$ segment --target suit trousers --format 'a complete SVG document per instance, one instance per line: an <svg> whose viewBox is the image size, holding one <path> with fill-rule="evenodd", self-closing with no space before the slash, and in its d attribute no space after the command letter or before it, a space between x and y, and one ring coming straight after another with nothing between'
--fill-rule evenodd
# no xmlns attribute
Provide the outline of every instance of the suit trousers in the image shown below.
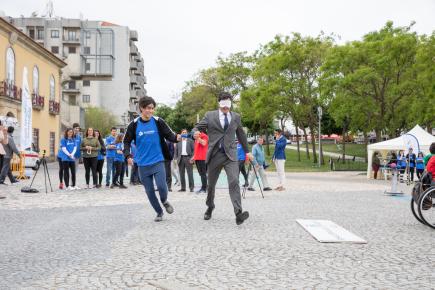
<svg viewBox="0 0 435 290"><path fill-rule="evenodd" d="M224 168L227 176L229 188L229 193L234 210L234 213L237 214L242 211L241 198L239 182L239 166L238 161L234 161L230 160L226 154L220 151L215 151L215 153L209 160L207 165L208 181L208 185L206 205L211 208L215 207L214 201L215 195L215 188L222 168Z"/></svg>
<svg viewBox="0 0 435 290"><path fill-rule="evenodd" d="M181 189L183 190L187 189L186 188L185 171L187 171L189 184L189 189L193 190L194 188L193 169L193 164L190 163L191 156L181 156L180 162L179 164L179 168L181 183Z"/></svg>

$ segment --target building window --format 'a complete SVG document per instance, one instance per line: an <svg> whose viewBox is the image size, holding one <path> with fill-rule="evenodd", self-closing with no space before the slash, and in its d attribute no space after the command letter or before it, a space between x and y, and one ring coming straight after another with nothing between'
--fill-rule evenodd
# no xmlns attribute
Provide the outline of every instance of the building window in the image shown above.
<svg viewBox="0 0 435 290"><path fill-rule="evenodd" d="M76 82L74 81L69 81L68 84L68 89L76 89Z"/></svg>
<svg viewBox="0 0 435 290"><path fill-rule="evenodd" d="M59 47L57 46L52 46L51 48L51 52L55 54L58 54L59 52Z"/></svg>
<svg viewBox="0 0 435 290"><path fill-rule="evenodd" d="M82 98L82 102L85 103L90 103L90 95L83 95Z"/></svg>
<svg viewBox="0 0 435 290"><path fill-rule="evenodd" d="M15 84L15 55L13 49L9 47L7 50L6 55L6 78L11 84Z"/></svg>
<svg viewBox="0 0 435 290"><path fill-rule="evenodd" d="M85 55L89 55L90 53L90 47L84 47L84 53Z"/></svg>
<svg viewBox="0 0 435 290"><path fill-rule="evenodd" d="M55 80L53 76L51 74L49 83L50 89L50 94L49 99L51 100L55 100Z"/></svg>
<svg viewBox="0 0 435 290"><path fill-rule="evenodd" d="M76 47L72 46L68 47L68 53L71 54L75 54L76 52Z"/></svg>
<svg viewBox="0 0 435 290"><path fill-rule="evenodd" d="M42 29L38 29L37 32L37 40L43 40L44 38L44 30Z"/></svg>
<svg viewBox="0 0 435 290"><path fill-rule="evenodd" d="M68 40L74 41L75 39L76 41L76 31L72 30L68 30Z"/></svg>
<svg viewBox="0 0 435 290"><path fill-rule="evenodd" d="M28 30L29 32L29 37L33 39L35 39L35 31L33 28Z"/></svg>
<svg viewBox="0 0 435 290"><path fill-rule="evenodd" d="M51 38L59 38L59 30L51 30Z"/></svg>
<svg viewBox="0 0 435 290"><path fill-rule="evenodd" d="M39 95L39 71L37 66L34 66L33 71L33 92L38 95Z"/></svg>
<svg viewBox="0 0 435 290"><path fill-rule="evenodd" d="M88 72L91 70L91 66L90 63L85 63L85 71Z"/></svg>
<svg viewBox="0 0 435 290"><path fill-rule="evenodd" d="M34 150L39 151L39 129L37 128L33 128L33 146Z"/></svg>
<svg viewBox="0 0 435 290"><path fill-rule="evenodd" d="M50 138L49 142L50 150L50 156L54 156L55 154L55 132L50 132Z"/></svg>
<svg viewBox="0 0 435 290"><path fill-rule="evenodd" d="M90 39L91 37L91 32L90 31L86 31L85 33L86 37L86 39Z"/></svg>
<svg viewBox="0 0 435 290"><path fill-rule="evenodd" d="M89 87L90 85L90 80L83 80L83 86L85 87Z"/></svg>

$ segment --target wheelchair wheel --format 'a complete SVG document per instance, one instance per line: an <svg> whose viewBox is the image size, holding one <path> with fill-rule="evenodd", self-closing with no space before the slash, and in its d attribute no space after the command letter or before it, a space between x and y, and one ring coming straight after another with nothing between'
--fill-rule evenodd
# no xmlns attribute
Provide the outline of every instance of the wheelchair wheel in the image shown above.
<svg viewBox="0 0 435 290"><path fill-rule="evenodd" d="M420 215L419 217L418 208L418 204L412 197L411 201L411 205L410 203L411 209L411 210L415 218L421 223L425 225L427 224L421 219Z"/></svg>
<svg viewBox="0 0 435 290"><path fill-rule="evenodd" d="M434 229L435 229L435 187L430 187L422 194L419 201L418 202L418 211L419 215L424 222L430 227Z"/></svg>

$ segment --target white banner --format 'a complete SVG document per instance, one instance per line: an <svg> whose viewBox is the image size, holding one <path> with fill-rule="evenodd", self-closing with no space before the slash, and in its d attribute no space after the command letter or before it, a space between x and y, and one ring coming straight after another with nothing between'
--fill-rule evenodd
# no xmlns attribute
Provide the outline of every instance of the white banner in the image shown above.
<svg viewBox="0 0 435 290"><path fill-rule="evenodd" d="M21 116L20 149L23 150L27 148L31 147L33 135L32 132L32 101L28 81L28 71L26 66L23 70L22 89L22 101Z"/></svg>

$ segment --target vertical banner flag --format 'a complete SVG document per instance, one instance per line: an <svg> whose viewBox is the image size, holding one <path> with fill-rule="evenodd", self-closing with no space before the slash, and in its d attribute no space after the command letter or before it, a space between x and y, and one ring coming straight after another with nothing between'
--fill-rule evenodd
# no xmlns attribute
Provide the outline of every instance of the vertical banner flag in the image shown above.
<svg viewBox="0 0 435 290"><path fill-rule="evenodd" d="M23 70L22 87L22 101L21 116L20 149L23 150L32 146L32 101L28 81L28 71L26 66Z"/></svg>

